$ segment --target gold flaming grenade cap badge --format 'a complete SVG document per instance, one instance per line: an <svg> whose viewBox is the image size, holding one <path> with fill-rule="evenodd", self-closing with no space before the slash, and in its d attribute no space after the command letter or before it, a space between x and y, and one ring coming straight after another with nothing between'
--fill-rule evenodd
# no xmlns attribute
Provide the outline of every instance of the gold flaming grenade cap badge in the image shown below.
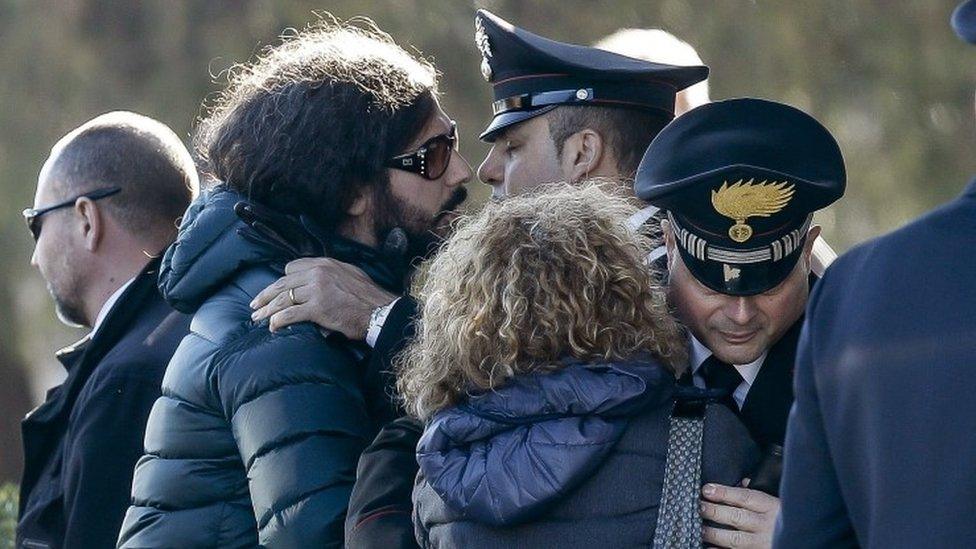
<svg viewBox="0 0 976 549"><path fill-rule="evenodd" d="M743 243L750 239L754 230L744 222L751 217L768 217L782 211L793 197L795 186L786 182L765 181L757 184L753 178L748 181L740 180L731 185L726 180L720 188L711 191L711 199L713 207L718 213L735 221L734 225L728 231L729 236L734 242Z"/></svg>

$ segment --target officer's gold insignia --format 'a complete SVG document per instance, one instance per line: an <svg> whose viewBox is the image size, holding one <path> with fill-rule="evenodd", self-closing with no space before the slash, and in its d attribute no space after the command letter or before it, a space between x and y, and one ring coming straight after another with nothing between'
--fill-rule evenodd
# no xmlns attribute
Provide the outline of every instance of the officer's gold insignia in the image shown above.
<svg viewBox="0 0 976 549"><path fill-rule="evenodd" d="M768 217L779 212L788 204L794 193L795 186L785 181L780 183L764 181L758 184L754 183L754 178L745 183L742 179L730 186L726 180L718 190L712 190L711 199L713 206L718 213L734 220L735 224L729 229L728 234L733 241L741 243L747 241L753 235L753 229L744 222L750 217Z"/></svg>
<svg viewBox="0 0 976 549"><path fill-rule="evenodd" d="M475 42L482 55L481 67L481 73L485 80L490 82L492 77L492 69L489 60L492 56L489 38L485 30L481 17L477 17L475 21Z"/></svg>

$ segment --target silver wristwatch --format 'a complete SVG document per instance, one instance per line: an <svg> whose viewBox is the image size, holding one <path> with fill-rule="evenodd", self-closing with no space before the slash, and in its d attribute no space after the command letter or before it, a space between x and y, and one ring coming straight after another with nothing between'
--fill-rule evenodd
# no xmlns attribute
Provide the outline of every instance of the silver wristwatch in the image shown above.
<svg viewBox="0 0 976 549"><path fill-rule="evenodd" d="M387 304L376 308L371 312L367 331L365 335L365 341L370 347L374 347L387 317L399 298L397 298Z"/></svg>

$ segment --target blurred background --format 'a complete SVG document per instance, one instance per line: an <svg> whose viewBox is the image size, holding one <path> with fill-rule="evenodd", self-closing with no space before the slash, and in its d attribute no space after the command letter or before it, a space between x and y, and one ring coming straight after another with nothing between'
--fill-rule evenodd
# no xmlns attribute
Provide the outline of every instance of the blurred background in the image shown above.
<svg viewBox="0 0 976 549"><path fill-rule="evenodd" d="M475 138L490 115L489 89L479 73L480 56L473 42L473 15L482 6L525 28L562 41L589 44L622 27L663 28L692 44L711 68L711 97L759 96L786 102L810 112L829 127L841 143L850 170L847 197L818 217L828 241L839 251L898 226L958 194L974 170L973 76L976 53L954 37L947 22L955 1L821 0L814 2L785 2L778 0L457 0L343 0L324 2L289 0L0 0L0 264L0 475L0 482L17 480L21 469L19 421L65 374L54 358L54 351L85 334L60 325L40 276L29 265L32 243L19 212L31 204L37 173L54 142L69 130L100 113L121 108L156 117L188 139L205 98L222 86L224 70L247 59L290 27L299 28L314 19L313 10L326 10L341 18L367 14L402 45L412 45L434 61L442 73L443 105L459 121L462 152L476 167L488 149ZM475 207L489 194L479 182L471 182Z"/></svg>

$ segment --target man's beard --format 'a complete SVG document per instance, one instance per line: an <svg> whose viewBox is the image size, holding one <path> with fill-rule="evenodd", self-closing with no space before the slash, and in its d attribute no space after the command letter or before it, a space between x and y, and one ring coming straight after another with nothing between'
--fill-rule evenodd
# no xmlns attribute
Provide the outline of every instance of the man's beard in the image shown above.
<svg viewBox="0 0 976 549"><path fill-rule="evenodd" d="M406 242L393 245L402 248L395 251L406 257L409 262L421 261L433 255L453 230L448 217L467 199L467 190L463 187L458 187L451 196L441 207L434 217L413 205L394 197L387 186L377 193L376 208L374 213L376 238L382 244L397 240L390 237L392 230L399 228L406 234Z"/></svg>
<svg viewBox="0 0 976 549"><path fill-rule="evenodd" d="M66 288L57 289L49 280L46 284L48 290L54 300L56 313L60 321L65 324L72 327L82 327L87 325L87 321L82 304L78 300L77 281L72 278L67 285L74 288Z"/></svg>

